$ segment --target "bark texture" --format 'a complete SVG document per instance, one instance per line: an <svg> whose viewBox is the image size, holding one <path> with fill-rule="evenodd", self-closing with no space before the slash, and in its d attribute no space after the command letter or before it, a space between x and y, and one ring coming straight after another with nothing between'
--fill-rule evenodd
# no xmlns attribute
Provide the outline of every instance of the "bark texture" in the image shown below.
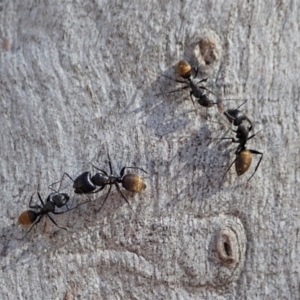
<svg viewBox="0 0 300 300"><path fill-rule="evenodd" d="M0 278L0 299L300 299L299 264L299 132L300 124L299 79L300 59L300 10L297 1L130 1L4 1L0 2L0 114L1 151L0 166L1 191ZM58 228L45 217L23 240L18 240L27 230L16 224L19 214L27 209L30 198L38 187L44 200L50 192L48 185L59 180L65 171L74 178L85 171L95 172L90 163L108 171L107 156L109 152L116 175L123 166L137 166L147 170L145 193L133 194L121 188L133 209L133 212L114 187L101 211L97 212L109 188L91 197L92 201L75 210L53 217L60 226L67 227L68 232ZM199 80L207 77L206 87L215 93L208 96L217 101L224 99L241 99L223 101L224 109L237 107L245 99L249 100L241 108L253 122L255 137L248 142L248 147L264 154L262 162L254 177L246 184L260 158L255 154L250 170L239 178L231 168L219 188L223 174L234 159L235 144L210 138L234 136L216 105L207 110L195 102L196 112L189 96L189 89L170 94L161 94L179 88L179 84L160 75L176 78L175 66L180 59L186 59L194 66L199 66ZM66 177L62 184L62 192L70 194L70 206L85 201L87 197L74 194L71 181ZM34 203L40 203L35 194Z"/></svg>

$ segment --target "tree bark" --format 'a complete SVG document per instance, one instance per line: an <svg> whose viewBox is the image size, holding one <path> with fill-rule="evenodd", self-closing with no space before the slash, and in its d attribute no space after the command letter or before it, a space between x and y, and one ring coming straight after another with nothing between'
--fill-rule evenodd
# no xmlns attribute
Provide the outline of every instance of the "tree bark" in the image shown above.
<svg viewBox="0 0 300 300"><path fill-rule="evenodd" d="M25 1L2 1L0 10L1 66L0 78L1 112L1 217L2 223L0 249L0 299L299 299L299 133L300 124L299 79L299 4L294 1L147 1L43 1ZM102 209L98 212L109 188L90 196L91 201L70 212L53 217L59 226L66 227L68 231L61 230L45 216L24 239L18 240L29 230L17 224L18 215L27 209L32 194L35 203L40 204L35 191L39 191L44 201L51 192L48 186L59 180L64 172L75 178L85 171L96 172L91 163L109 172L108 153L111 157L114 174L118 176L123 166L136 166L147 170L145 192L134 194L120 187L133 210L114 187ZM235 157L236 144L218 138L235 137L222 113L226 109L238 107L244 100L248 100L240 109L252 120L254 137L248 141L247 148L264 153L262 162L249 182L261 155L254 155L250 169L243 175L238 177L233 167L223 176ZM184 85L161 75L180 80L175 67L181 59L187 60L198 72L199 81L206 78L203 93L219 104L207 109L190 101L189 88L168 94ZM88 200L87 196L74 194L73 182L65 177L59 191L69 194L71 207ZM128 169L143 176L143 172Z"/></svg>

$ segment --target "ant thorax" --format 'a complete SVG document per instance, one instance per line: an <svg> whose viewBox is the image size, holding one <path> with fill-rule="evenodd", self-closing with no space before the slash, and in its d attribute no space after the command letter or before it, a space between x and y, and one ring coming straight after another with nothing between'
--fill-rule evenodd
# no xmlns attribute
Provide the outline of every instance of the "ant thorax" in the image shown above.
<svg viewBox="0 0 300 300"><path fill-rule="evenodd" d="M91 179L93 183L97 186L102 186L112 183L113 180L115 183L115 180L113 176L110 176L99 173L96 173Z"/></svg>

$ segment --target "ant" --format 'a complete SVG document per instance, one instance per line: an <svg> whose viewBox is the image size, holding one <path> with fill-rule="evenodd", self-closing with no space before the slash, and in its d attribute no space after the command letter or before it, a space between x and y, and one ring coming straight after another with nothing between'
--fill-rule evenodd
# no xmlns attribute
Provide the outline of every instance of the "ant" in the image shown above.
<svg viewBox="0 0 300 300"><path fill-rule="evenodd" d="M41 196L39 192L36 192L42 205L31 205L34 194L30 197L29 208L36 209L34 210L27 210L21 213L18 218L18 223L25 226L32 225L28 231L21 239L25 238L33 228L33 227L39 223L43 216L47 215L51 222L58 227L62 229L67 230L66 228L59 226L53 218L48 213L58 214L62 214L70 210L67 205L68 200L69 202L69 197L67 194L63 193L54 192L48 195L48 196L44 204ZM69 209L67 211L59 212L55 211L56 207L60 208L65 206ZM37 213L35 210L38 210Z"/></svg>
<svg viewBox="0 0 300 300"><path fill-rule="evenodd" d="M169 93L167 94L172 93L183 90L189 88L191 88L190 95L191 101L193 102L194 108L195 106L194 101L192 95L196 98L198 103L202 106L208 108L213 107L211 106L220 104L218 102L214 102L208 98L209 97L205 94L204 94L202 90L205 90L212 94L214 94L205 87L198 85L208 80L208 78L203 79L197 82L196 82L195 78L197 77L199 68L196 68L194 77L193 75L192 77L192 71L193 69L189 63L183 60L181 60L177 65L177 71L178 75L184 79L188 79L188 82L175 79L174 79L163 74L160 74L163 76L171 80L173 80L179 83L183 83L187 85L181 88L167 92Z"/></svg>
<svg viewBox="0 0 300 300"><path fill-rule="evenodd" d="M144 178L137 174L124 174L126 169L138 169L146 173L148 173L141 168L137 167L127 167L125 166L121 169L119 177L114 175L113 174L111 162L109 155L108 156L109 160L108 160L110 171L110 175L104 170L100 169L93 165L93 167L99 171L93 177L90 172L85 172L80 175L74 180L69 174L65 172L59 182L62 182L64 175L68 177L74 182L73 186L75 193L80 194L92 194L97 193L104 189L109 184L109 189L103 202L101 206L97 211L100 211L107 199L111 191L112 186L114 185L123 198L127 203L133 212L132 207L122 192L120 188L119 183L127 190L131 192L141 192L146 189L146 186Z"/></svg>
<svg viewBox="0 0 300 300"><path fill-rule="evenodd" d="M252 161L253 154L261 155L261 156L252 175L247 181L248 182L253 177L257 170L260 164L263 157L263 153L256 150L248 149L246 148L246 144L248 140L252 139L256 134L254 134L248 137L249 133L252 129L252 123L248 124L248 118L245 119L241 121L240 120L237 130L233 130L236 134L236 139L227 137L228 138L220 138L223 139L231 139L232 143L237 143L239 144L235 152L236 157L234 161L230 165L226 171L220 183L220 187L227 173L235 162L236 174L240 176L247 172L251 165Z"/></svg>

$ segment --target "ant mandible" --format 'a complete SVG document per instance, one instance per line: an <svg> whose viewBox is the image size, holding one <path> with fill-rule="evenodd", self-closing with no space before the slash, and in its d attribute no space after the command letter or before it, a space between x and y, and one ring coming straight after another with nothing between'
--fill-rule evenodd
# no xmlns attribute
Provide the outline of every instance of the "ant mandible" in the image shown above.
<svg viewBox="0 0 300 300"><path fill-rule="evenodd" d="M122 192L120 188L119 183L127 190L133 192L141 192L146 189L146 186L144 178L137 174L128 173L124 175L125 169L138 169L146 173L148 173L141 168L137 167L128 167L124 166L121 170L119 176L113 175L111 160L108 154L108 160L110 171L110 175L104 170L100 169L93 165L93 167L99 171L93 177L89 171L85 172L80 175L74 180L69 174L65 172L59 182L62 182L64 175L68 177L74 182L73 187L75 193L80 194L90 194L97 193L104 189L109 184L109 189L103 202L98 211L100 211L107 199L111 191L112 186L114 185L123 198L127 203L133 212L132 207Z"/></svg>
<svg viewBox="0 0 300 300"><path fill-rule="evenodd" d="M36 210L27 210L21 213L18 218L18 223L25 226L32 225L28 231L21 239L25 238L33 228L33 227L39 223L43 216L47 215L53 224L62 229L67 230L66 228L59 226L53 218L48 213L58 214L62 214L70 210L59 212L55 211L56 207L60 208L64 206L68 208L66 203L69 201L69 197L67 194L63 193L54 192L48 195L45 204L43 201L41 196L39 192L36 192L42 205L31 205L34 194L30 197L29 208Z"/></svg>

